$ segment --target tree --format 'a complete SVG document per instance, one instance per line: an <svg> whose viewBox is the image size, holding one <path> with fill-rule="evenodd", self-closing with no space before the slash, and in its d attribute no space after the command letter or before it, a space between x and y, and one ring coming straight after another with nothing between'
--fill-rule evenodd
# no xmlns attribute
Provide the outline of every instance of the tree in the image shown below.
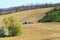
<svg viewBox="0 0 60 40"><path fill-rule="evenodd" d="M9 34L10 36L14 36L21 35L22 31L22 24L20 23L19 22L17 17L15 16L11 16L7 18L5 18L3 19L5 26L8 27L9 30Z"/></svg>

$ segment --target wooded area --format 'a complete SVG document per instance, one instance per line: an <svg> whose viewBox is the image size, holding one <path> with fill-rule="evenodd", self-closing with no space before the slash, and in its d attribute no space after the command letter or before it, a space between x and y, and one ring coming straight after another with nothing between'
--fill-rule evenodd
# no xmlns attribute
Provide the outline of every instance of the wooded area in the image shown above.
<svg viewBox="0 0 60 40"><path fill-rule="evenodd" d="M2 15L2 13L5 14L13 13L21 11L29 10L42 8L55 7L60 6L60 3L53 4L49 4L47 3L45 4L37 4L33 5L35 4L29 5L25 5L16 7L12 7L3 9L0 9L0 15Z"/></svg>

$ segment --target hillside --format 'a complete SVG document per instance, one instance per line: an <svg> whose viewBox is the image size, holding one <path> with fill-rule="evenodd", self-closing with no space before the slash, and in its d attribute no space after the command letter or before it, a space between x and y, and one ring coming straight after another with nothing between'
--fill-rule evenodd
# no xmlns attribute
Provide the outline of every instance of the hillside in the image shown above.
<svg viewBox="0 0 60 40"><path fill-rule="evenodd" d="M12 14L2 15L0 16L1 20L0 21L0 25L3 25L2 19L5 17L8 17L12 15L18 16L20 22L25 22L26 21L31 22L29 21L33 22L36 24L29 24L23 25L23 35L21 36L12 37L4 38L0 38L0 40L60 40L60 23L55 23L57 22L52 23L54 22L48 23L36 23L34 22L36 22L41 19L45 16L47 12L51 11L51 10L55 8L44 8L42 9L38 9L25 11L13 13Z"/></svg>
<svg viewBox="0 0 60 40"><path fill-rule="evenodd" d="M18 17L20 22L26 22L24 21L33 22L37 22L37 21L45 16L45 14L55 8L43 8L41 9L37 9L25 11L13 13L11 14L2 15L0 16L0 20L1 26L3 22L2 21L3 18L6 17L11 16L9 15L14 15Z"/></svg>

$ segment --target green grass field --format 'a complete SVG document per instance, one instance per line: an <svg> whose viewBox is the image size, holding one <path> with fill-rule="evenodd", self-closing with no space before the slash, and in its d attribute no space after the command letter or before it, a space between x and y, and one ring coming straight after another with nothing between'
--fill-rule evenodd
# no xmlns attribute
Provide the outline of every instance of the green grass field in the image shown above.
<svg viewBox="0 0 60 40"><path fill-rule="evenodd" d="M50 11L47 15L46 13L46 17L45 15L43 19L42 17L41 21L40 19L39 22L60 22L60 10L56 10L51 12Z"/></svg>

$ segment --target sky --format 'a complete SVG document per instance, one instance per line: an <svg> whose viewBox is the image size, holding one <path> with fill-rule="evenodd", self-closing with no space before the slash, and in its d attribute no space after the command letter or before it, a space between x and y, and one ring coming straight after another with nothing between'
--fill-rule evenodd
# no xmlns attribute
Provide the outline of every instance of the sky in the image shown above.
<svg viewBox="0 0 60 40"><path fill-rule="evenodd" d="M18 6L25 5L35 4L39 4L50 3L60 3L60 0L0 0L0 8L6 8Z"/></svg>

